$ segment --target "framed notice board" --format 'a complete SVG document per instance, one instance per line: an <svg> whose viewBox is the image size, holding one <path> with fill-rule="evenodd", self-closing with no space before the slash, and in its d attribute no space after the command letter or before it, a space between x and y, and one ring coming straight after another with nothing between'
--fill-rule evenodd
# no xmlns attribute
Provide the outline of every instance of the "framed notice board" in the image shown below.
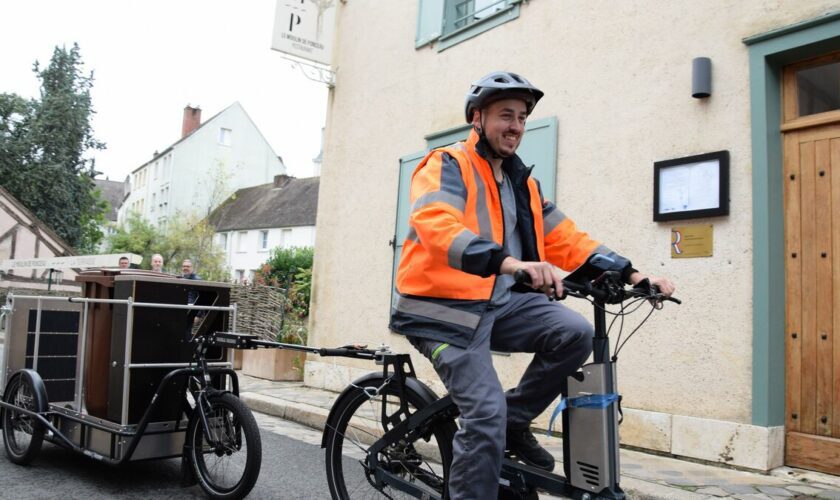
<svg viewBox="0 0 840 500"><path fill-rule="evenodd" d="M653 220L658 222L729 215L729 151L720 151L705 154L654 162L654 187Z"/></svg>

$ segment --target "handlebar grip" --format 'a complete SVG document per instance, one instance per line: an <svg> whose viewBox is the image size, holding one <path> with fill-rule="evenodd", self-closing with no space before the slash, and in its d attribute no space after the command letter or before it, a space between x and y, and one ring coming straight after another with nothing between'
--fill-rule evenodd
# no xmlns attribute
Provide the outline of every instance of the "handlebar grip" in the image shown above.
<svg viewBox="0 0 840 500"><path fill-rule="evenodd" d="M522 269L519 269L514 272L513 276L516 284L520 284L531 285L531 278L529 274Z"/></svg>
<svg viewBox="0 0 840 500"><path fill-rule="evenodd" d="M347 353L351 351L350 349L342 348L320 348L317 353L321 356L343 356L347 354Z"/></svg>
<svg viewBox="0 0 840 500"><path fill-rule="evenodd" d="M531 276L527 272L522 269L519 269L514 272L513 277L516 285L522 284L527 285L532 285ZM564 288L562 295L557 295L556 291L552 285L552 295L548 300L562 300L566 298L567 294Z"/></svg>
<svg viewBox="0 0 840 500"><path fill-rule="evenodd" d="M682 304L681 300L676 298L677 297L672 297L668 296L668 297L663 296L660 300L665 300L673 302L677 304ZM660 288L656 285L650 285L651 290L656 294L660 294L661 293Z"/></svg>

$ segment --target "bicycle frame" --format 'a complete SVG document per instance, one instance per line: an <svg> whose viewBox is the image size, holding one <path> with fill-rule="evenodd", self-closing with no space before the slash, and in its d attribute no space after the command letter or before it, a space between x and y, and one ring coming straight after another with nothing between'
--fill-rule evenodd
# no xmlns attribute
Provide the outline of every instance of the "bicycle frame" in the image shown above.
<svg viewBox="0 0 840 500"><path fill-rule="evenodd" d="M612 401L604 409L570 408L563 413L563 444L565 477L507 459L503 461L499 484L524 497L534 488L578 499L624 499L625 495L619 484L620 478L618 420L618 401ZM375 486L381 490L388 486L419 498L440 498L381 466L378 457L382 451L406 438L411 442L420 437L428 438L435 423L444 420L454 420L460 413L448 394L412 414L408 414L405 401L401 399L400 409L390 416L385 413L386 405L382 404L382 423L386 433L366 450L366 467ZM593 298L595 336L593 340L594 361L561 383L562 393L570 398L587 394L614 394L616 390L616 375L615 364L610 358L610 343L607 333L605 304L615 302L615 296L588 288L578 289L575 295L590 294ZM395 354L387 352L376 354L377 363L383 365L383 378L398 394L403 395L410 378L416 378L409 354ZM377 395L378 389L364 389L373 392L370 397ZM334 352L327 355L347 355L346 353Z"/></svg>

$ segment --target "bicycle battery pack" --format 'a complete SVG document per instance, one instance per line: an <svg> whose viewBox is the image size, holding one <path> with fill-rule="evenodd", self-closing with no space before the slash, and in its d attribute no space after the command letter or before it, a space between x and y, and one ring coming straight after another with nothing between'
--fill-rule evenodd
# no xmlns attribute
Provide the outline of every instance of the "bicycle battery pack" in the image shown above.
<svg viewBox="0 0 840 500"><path fill-rule="evenodd" d="M569 482L575 487L601 495L606 494L607 499L622 490L618 487L619 477L618 405L615 401L602 408L582 407L569 407L566 411L568 428L564 428L564 440L568 440L569 467L566 472ZM612 362L585 364L576 375L568 377L568 399L613 393L616 386L615 367Z"/></svg>

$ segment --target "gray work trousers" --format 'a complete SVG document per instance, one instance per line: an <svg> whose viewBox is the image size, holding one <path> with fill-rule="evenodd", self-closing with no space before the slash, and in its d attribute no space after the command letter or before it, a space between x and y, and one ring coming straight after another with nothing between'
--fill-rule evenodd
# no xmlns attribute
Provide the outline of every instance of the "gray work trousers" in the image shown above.
<svg viewBox="0 0 840 500"><path fill-rule="evenodd" d="M453 458L449 479L449 494L452 499L496 499L498 490L498 482L505 446L507 426L522 427L530 424L533 419L543 412L560 393L560 382L578 369L588 357L592 349L593 327L581 315L556 302L550 302L545 295L534 293L512 293L509 303L488 309L482 317L472 340L466 350L452 345L442 349L433 360L431 355L441 346L441 342L410 337L415 347L429 359L460 410L459 429L454 437ZM517 386L505 393L492 363L491 350L502 352L529 352L535 354Z"/></svg>

